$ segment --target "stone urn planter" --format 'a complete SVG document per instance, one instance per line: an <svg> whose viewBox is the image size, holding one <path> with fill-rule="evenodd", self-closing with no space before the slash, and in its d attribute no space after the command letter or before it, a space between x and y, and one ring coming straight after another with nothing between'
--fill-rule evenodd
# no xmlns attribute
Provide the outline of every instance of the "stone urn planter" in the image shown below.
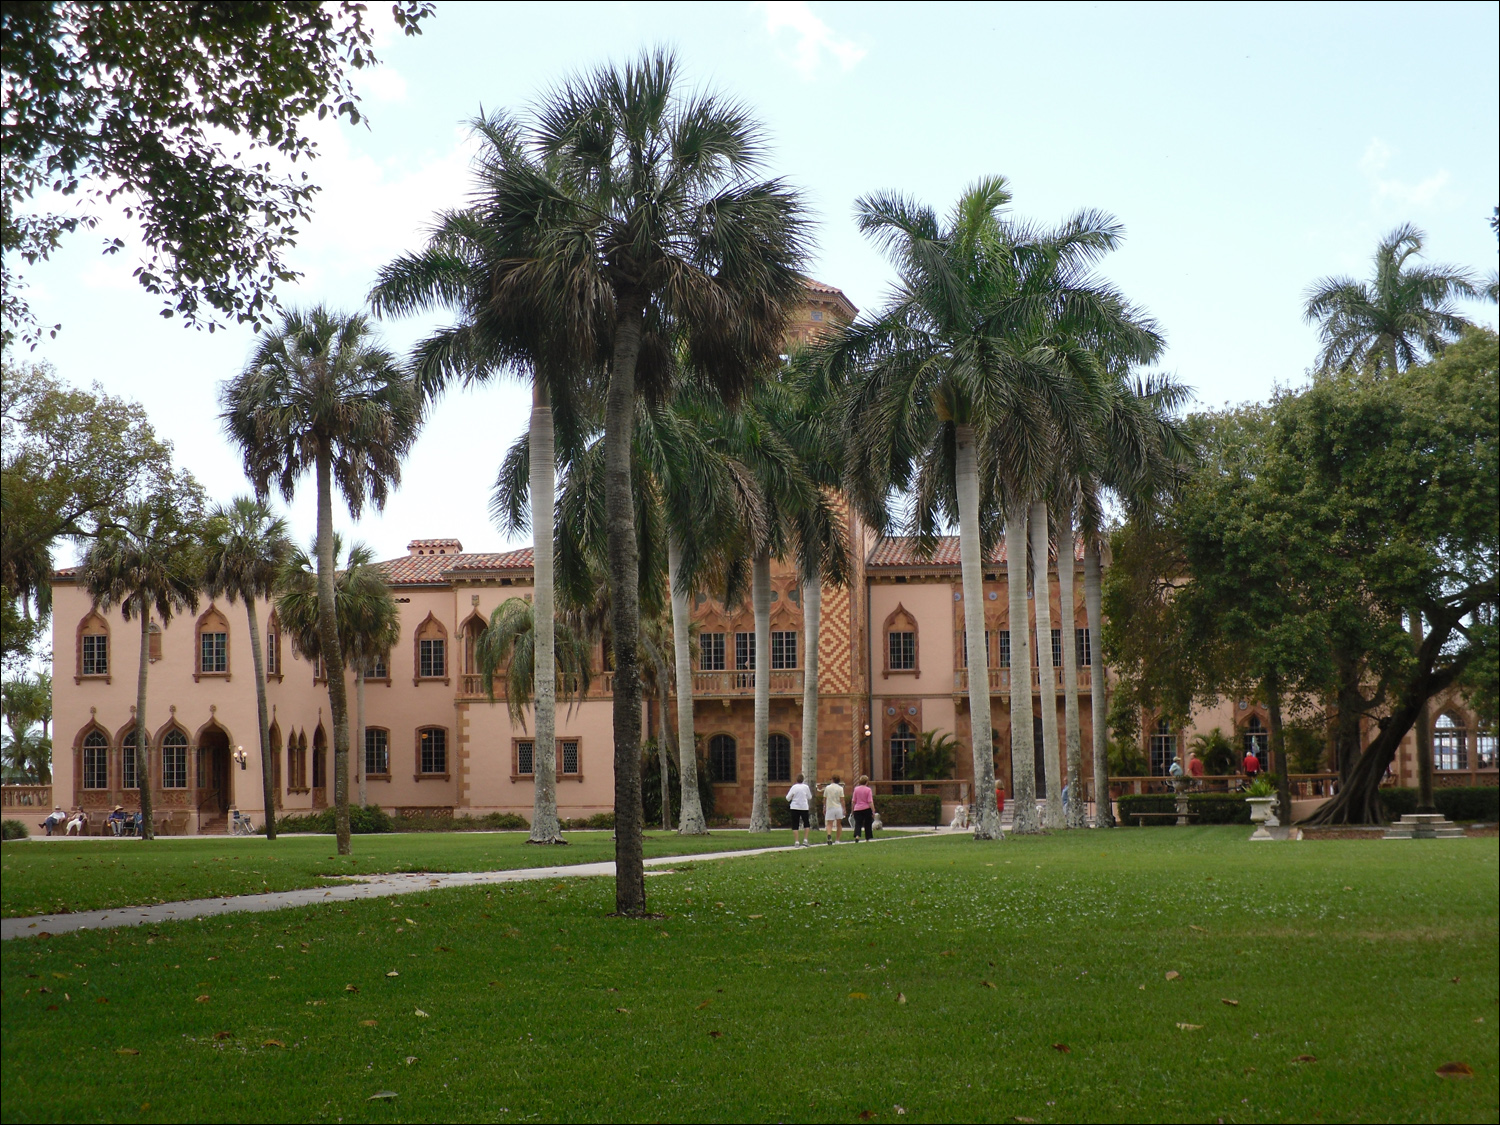
<svg viewBox="0 0 1500 1125"><path fill-rule="evenodd" d="M1250 840L1260 840L1273 839L1268 828L1279 827L1280 823L1277 815L1276 806L1278 798L1274 795L1260 797L1247 797L1246 801L1250 806L1251 819L1257 826Z"/></svg>

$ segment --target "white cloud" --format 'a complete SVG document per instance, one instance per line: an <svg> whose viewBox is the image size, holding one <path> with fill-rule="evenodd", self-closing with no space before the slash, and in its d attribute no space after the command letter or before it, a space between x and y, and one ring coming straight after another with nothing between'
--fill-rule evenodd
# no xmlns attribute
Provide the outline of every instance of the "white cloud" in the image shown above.
<svg viewBox="0 0 1500 1125"><path fill-rule="evenodd" d="M851 40L837 36L831 28L812 12L806 0L770 0L761 4L766 14L766 27L772 38L780 43L789 42L789 47L781 51L782 56L806 79L813 79L825 58L831 58L843 72L848 72L864 58L867 52Z"/></svg>
<svg viewBox="0 0 1500 1125"><path fill-rule="evenodd" d="M408 90L407 81L400 71L388 65L383 64L360 71L356 79L356 87L362 95L366 95L373 101L388 103L401 102L406 100Z"/></svg>
<svg viewBox="0 0 1500 1125"><path fill-rule="evenodd" d="M1385 173L1395 152L1379 137L1372 139L1360 161L1359 168L1372 185L1375 205L1390 202L1405 205L1421 205L1431 203L1448 184L1451 175L1445 170L1441 170L1414 184L1387 177Z"/></svg>

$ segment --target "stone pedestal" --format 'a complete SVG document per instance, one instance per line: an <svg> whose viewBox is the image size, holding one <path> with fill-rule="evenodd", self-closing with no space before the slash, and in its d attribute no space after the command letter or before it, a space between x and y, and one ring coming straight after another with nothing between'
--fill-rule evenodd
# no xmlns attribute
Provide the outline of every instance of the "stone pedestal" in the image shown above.
<svg viewBox="0 0 1500 1125"><path fill-rule="evenodd" d="M1390 826L1385 832L1384 839L1413 839L1462 838L1464 834L1462 828L1447 821L1446 817L1439 813L1418 813L1403 815L1400 821Z"/></svg>

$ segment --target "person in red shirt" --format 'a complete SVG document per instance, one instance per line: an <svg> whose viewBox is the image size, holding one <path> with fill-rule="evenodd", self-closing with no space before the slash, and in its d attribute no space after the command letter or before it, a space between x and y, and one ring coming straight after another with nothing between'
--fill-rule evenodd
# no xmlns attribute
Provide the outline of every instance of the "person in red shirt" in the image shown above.
<svg viewBox="0 0 1500 1125"><path fill-rule="evenodd" d="M1196 754L1191 754L1188 763L1188 773L1195 779L1201 779L1204 775L1204 764Z"/></svg>
<svg viewBox="0 0 1500 1125"><path fill-rule="evenodd" d="M1258 757L1252 752L1247 752L1243 764L1243 771L1250 780L1254 780L1261 768Z"/></svg>

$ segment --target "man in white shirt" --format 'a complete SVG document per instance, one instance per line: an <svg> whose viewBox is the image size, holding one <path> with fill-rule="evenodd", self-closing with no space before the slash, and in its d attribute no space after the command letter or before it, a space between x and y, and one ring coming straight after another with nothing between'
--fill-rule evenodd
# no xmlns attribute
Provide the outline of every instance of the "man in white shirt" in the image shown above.
<svg viewBox="0 0 1500 1125"><path fill-rule="evenodd" d="M792 813L794 833L794 847L805 847L809 845L810 823L810 813L812 794L810 787L805 783L803 774L799 773L786 795Z"/></svg>

